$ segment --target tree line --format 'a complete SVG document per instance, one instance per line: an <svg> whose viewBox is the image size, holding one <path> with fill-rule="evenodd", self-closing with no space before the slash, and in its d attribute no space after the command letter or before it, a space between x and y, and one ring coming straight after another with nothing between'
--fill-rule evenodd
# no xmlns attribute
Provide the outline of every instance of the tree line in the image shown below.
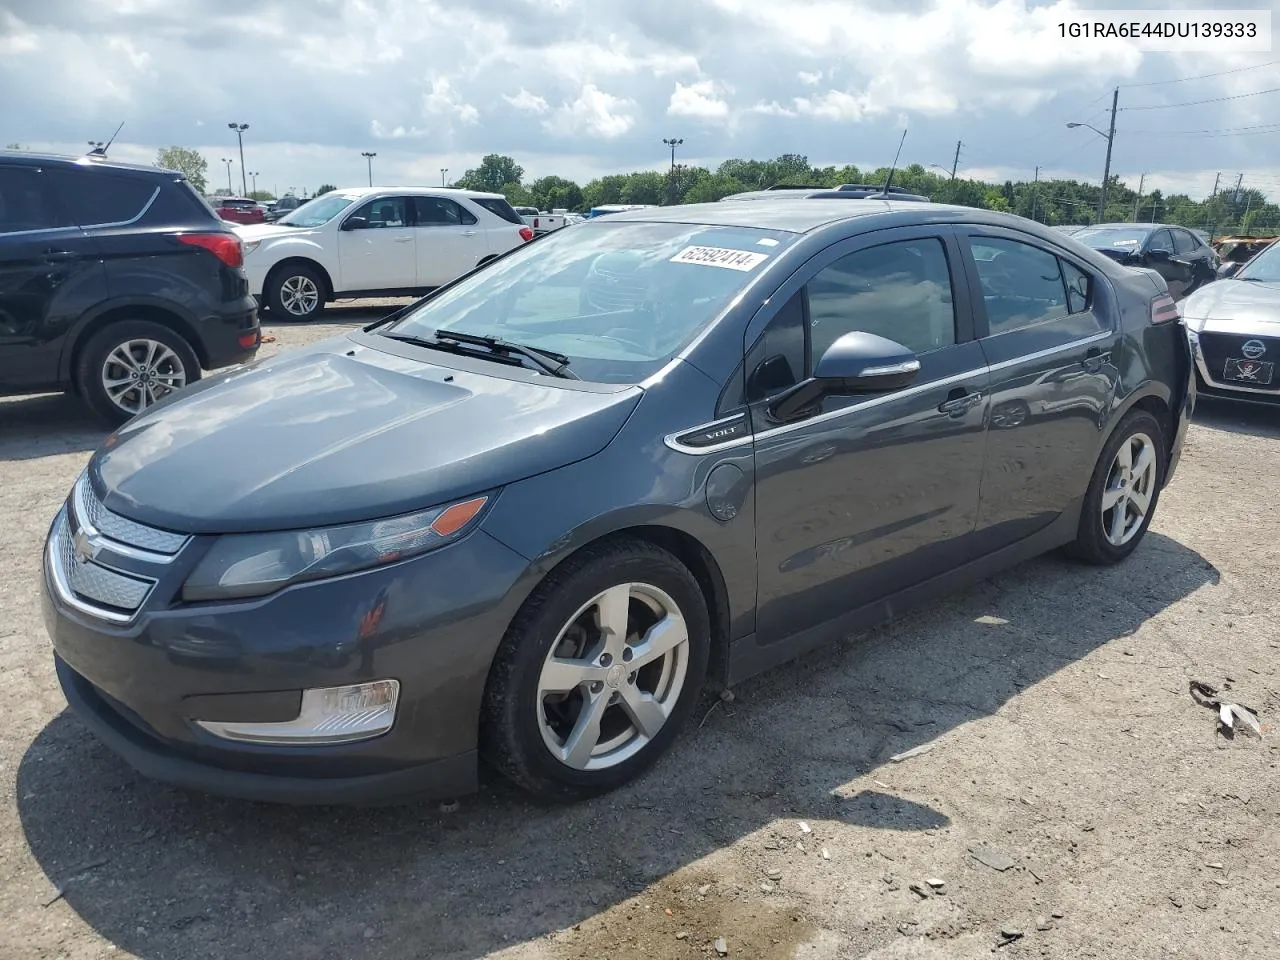
<svg viewBox="0 0 1280 960"><path fill-rule="evenodd" d="M579 211L606 204L662 204L712 202L735 193L788 184L834 187L844 183L885 184L889 168L861 169L853 165L816 167L803 155L785 154L769 160L729 159L713 168L678 164L668 172L645 170L602 176L581 185L567 178L551 175L525 182L525 170L513 157L491 153L457 179L452 186L503 194L513 205ZM994 183L963 177L938 176L917 163L894 171L893 184L937 201L1013 213L1051 225L1088 224L1096 222L1100 185L1073 180L1009 181ZM1280 208L1257 189L1228 187L1203 200L1153 190L1139 195L1132 186L1113 176L1108 185L1104 222L1169 222L1219 235L1239 234L1272 235L1280 232ZM207 162L197 151L175 146L160 150L156 165L181 170L202 193L207 185ZM334 188L328 184L314 192L318 196ZM260 190L254 199L274 199Z"/></svg>

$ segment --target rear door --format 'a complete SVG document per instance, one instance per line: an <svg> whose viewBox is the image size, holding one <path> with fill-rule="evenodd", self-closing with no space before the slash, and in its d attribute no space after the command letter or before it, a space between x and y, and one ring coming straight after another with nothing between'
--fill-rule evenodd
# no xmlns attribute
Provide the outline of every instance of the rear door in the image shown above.
<svg viewBox="0 0 1280 960"><path fill-rule="evenodd" d="M441 286L470 271L489 253L488 242L476 216L451 198L434 196L414 196L413 200L417 258L417 285L423 289Z"/></svg>
<svg viewBox="0 0 1280 960"><path fill-rule="evenodd" d="M417 287L417 263L415 245L415 231L411 224L410 198L402 196L380 196L365 201L345 216L338 232L339 277L338 281L339 291L407 290Z"/></svg>
<svg viewBox="0 0 1280 960"><path fill-rule="evenodd" d="M55 385L59 378L59 360L66 335L84 311L107 298L106 274L94 243L72 219L47 171L33 165L0 165L0 390L16 390Z"/></svg>
<svg viewBox="0 0 1280 960"><path fill-rule="evenodd" d="M967 558L976 521L983 464L988 376L981 349L972 339L972 321L958 249L949 227L885 230L837 244L815 258L774 296L746 332L745 388L755 442L759 637L764 645L781 640L961 564ZM829 398L795 421L779 424L768 413L772 398L809 375L823 352L843 334L855 330L890 337L916 352L922 368L913 385L892 393Z"/></svg>
<svg viewBox="0 0 1280 960"><path fill-rule="evenodd" d="M1212 259L1212 253L1202 241L1188 230L1175 228L1171 231L1173 236L1176 259L1188 261L1192 266L1191 273L1191 283L1188 294L1197 287L1215 278L1215 269Z"/></svg>
<svg viewBox="0 0 1280 960"><path fill-rule="evenodd" d="M974 226L963 230L979 341L991 373L991 406L976 549L985 554L1042 530L1085 494L1102 439L1100 428L1111 402L1119 375L1112 356L1118 342L1117 308L1110 286L1083 261L1020 231Z"/></svg>
<svg viewBox="0 0 1280 960"><path fill-rule="evenodd" d="M1192 285L1193 271L1189 265L1179 262L1170 230L1162 228L1153 232L1147 241L1142 253L1143 265L1155 270L1165 278L1171 295L1176 299L1180 299L1188 293Z"/></svg>

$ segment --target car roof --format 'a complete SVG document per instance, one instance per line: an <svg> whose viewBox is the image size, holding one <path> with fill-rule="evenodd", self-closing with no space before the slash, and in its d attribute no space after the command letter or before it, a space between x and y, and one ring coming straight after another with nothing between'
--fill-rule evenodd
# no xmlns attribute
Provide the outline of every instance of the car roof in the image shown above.
<svg viewBox="0 0 1280 960"><path fill-rule="evenodd" d="M388 193L407 195L445 196L484 199L506 199L504 194L444 187L388 185L373 187L364 186L358 187L336 188L328 193L359 197L370 196Z"/></svg>
<svg viewBox="0 0 1280 960"><path fill-rule="evenodd" d="M69 166L120 171L118 172L144 173L152 176L165 175L180 177L184 176L181 172L140 164L127 163L96 156L80 156L39 153L23 150L0 150L0 162L14 161L32 165L51 166Z"/></svg>

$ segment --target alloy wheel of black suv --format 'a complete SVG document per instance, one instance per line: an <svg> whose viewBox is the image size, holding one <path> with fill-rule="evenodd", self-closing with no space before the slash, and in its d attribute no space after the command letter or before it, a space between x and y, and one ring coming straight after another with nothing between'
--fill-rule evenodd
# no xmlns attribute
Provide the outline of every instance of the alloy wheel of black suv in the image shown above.
<svg viewBox="0 0 1280 960"><path fill-rule="evenodd" d="M0 395L68 391L77 394L103 420L117 426L201 378L201 371L244 362L256 353L260 339L257 311L242 267L242 243L180 173L92 158L55 157L19 152L0 152Z"/></svg>

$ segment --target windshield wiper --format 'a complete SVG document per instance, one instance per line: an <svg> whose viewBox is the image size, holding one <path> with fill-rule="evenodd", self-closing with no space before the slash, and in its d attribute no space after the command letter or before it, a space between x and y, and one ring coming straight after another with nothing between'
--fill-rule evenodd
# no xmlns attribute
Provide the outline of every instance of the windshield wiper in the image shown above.
<svg viewBox="0 0 1280 960"><path fill-rule="evenodd" d="M435 340L403 334L389 333L383 335L391 339L430 349L437 349L453 351L463 344L487 347L495 356L490 358L497 360L498 356L522 359L540 370L558 378L571 379L581 379L568 368L570 359L564 355L495 338L438 330L434 332Z"/></svg>

